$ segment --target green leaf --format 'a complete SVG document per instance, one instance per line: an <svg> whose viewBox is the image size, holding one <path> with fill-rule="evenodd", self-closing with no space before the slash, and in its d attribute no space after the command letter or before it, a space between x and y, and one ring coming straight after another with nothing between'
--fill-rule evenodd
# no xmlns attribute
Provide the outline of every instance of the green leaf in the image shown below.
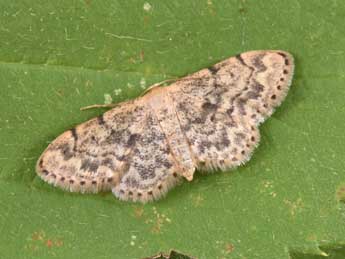
<svg viewBox="0 0 345 259"><path fill-rule="evenodd" d="M330 249L345 245L344 205L345 193L344 131L345 127L345 51L344 1L301 0L281 1L276 0L258 1L251 0L131 1L109 0L61 1L16 1L2 0L0 4L0 157L0 258L140 258L175 249L197 258L302 258L305 253L311 258L328 255ZM261 128L262 140L253 157L247 164L231 172L197 176L193 182L181 184L160 201L144 205L120 202L111 194L87 195L67 193L46 184L36 176L34 169L36 160L50 141L67 129L99 114L104 110L79 111L80 107L109 101L109 96L116 102L134 98L152 84L169 78L180 77L208 66L235 54L254 49L281 49L289 51L295 56L296 66L294 81L286 101ZM339 252L334 258L342 258L343 252Z"/></svg>

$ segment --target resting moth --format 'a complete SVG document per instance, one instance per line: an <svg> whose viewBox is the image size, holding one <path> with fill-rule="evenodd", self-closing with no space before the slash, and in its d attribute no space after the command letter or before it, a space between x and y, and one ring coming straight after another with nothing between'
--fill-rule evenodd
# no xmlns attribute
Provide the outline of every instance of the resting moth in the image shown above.
<svg viewBox="0 0 345 259"><path fill-rule="evenodd" d="M122 200L127 200L145 202L158 199L184 178L191 182L196 169L207 170L228 170L248 161L260 138L258 126L279 106L287 94L292 79L294 67L293 57L288 52L266 50L245 52L180 79L166 87L155 87L139 98L121 103L98 117L81 124L65 132L52 142L38 160L36 168L38 175L44 180L54 185L73 192L89 192L112 191L114 195Z"/></svg>

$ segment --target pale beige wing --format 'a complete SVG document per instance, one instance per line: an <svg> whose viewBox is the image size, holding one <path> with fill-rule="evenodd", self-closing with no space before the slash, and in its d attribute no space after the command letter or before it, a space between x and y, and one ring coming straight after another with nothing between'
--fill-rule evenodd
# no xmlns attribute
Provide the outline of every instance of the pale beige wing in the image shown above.
<svg viewBox="0 0 345 259"><path fill-rule="evenodd" d="M50 144L38 161L37 168L38 175L44 180L56 186L75 192L94 192L112 190L117 197L123 200L128 200L145 202L155 199L159 199L182 178L176 172L176 162L172 156L164 134L145 97L132 102L124 103L102 115L65 132Z"/></svg>
<svg viewBox="0 0 345 259"><path fill-rule="evenodd" d="M287 52L281 51L251 51L236 56L236 58L242 65L243 69L250 73L250 77L245 85L243 93L236 98L232 97L230 91L229 94L232 101L230 106L238 109L244 117L258 125L271 115L276 107L278 107L285 98L288 92L292 80L294 69L294 61L292 55Z"/></svg>
<svg viewBox="0 0 345 259"><path fill-rule="evenodd" d="M37 163L36 170L39 176L44 180L54 185L71 191L90 192L94 192L110 190L114 185L118 183L125 171L127 161L138 135L142 133L140 126L145 119L146 108L139 102L128 102L122 104L98 117L90 120L72 129L65 132L50 144L41 156Z"/></svg>
<svg viewBox="0 0 345 259"><path fill-rule="evenodd" d="M167 137L161 127L161 126L154 113L151 111L141 125L140 124L143 133L136 138L136 142L130 158L127 165L126 172L123 176L119 184L112 189L114 195L122 200L127 200L145 202L158 199L165 195L167 191L176 185L181 178L177 172L177 168L176 161L171 153L171 149L167 142Z"/></svg>
<svg viewBox="0 0 345 259"><path fill-rule="evenodd" d="M237 166L249 159L253 150L258 143L260 137L258 125L273 112L274 108L278 106L285 97L289 88L293 73L293 60L291 55L282 51L252 51L230 58L211 67L198 72L180 80L170 87L169 93L175 105L176 113L179 119L181 127L191 148L193 155L197 158L197 167L209 169L216 168L224 169Z"/></svg>

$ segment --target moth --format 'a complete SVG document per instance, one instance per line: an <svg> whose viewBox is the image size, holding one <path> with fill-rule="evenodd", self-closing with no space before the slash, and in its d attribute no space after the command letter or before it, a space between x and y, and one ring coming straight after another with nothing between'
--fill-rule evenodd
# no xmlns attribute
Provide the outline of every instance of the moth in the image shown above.
<svg viewBox="0 0 345 259"><path fill-rule="evenodd" d="M191 181L196 170L228 170L236 167L249 160L254 149L258 145L260 137L258 126L271 115L275 108L281 104L287 94L293 76L294 64L292 55L284 51L264 50L246 52L184 77L165 87L154 87L143 96L126 102L120 103L114 108L97 117L79 125L63 133L48 146L37 162L36 171L43 180L60 188L74 192L93 193L111 190L115 196L122 200L145 202L159 199L184 178Z"/></svg>

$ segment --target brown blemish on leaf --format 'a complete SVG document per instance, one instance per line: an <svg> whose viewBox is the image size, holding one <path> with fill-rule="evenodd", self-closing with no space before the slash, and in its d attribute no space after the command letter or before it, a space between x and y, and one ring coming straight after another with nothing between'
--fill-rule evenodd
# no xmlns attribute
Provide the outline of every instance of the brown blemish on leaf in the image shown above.
<svg viewBox="0 0 345 259"><path fill-rule="evenodd" d="M307 236L306 240L316 242L318 241L318 239L317 235L313 234L309 234L311 235Z"/></svg>
<svg viewBox="0 0 345 259"><path fill-rule="evenodd" d="M29 244L31 245L25 245L25 249L28 249L32 251L37 251L38 250L38 246L34 244Z"/></svg>
<svg viewBox="0 0 345 259"><path fill-rule="evenodd" d="M156 207L153 207L153 214L155 215L148 220L146 220L146 223L152 223L153 225L151 229L151 232L157 234L161 233L162 229L166 223L171 223L171 219L169 218L164 214L157 211Z"/></svg>
<svg viewBox="0 0 345 259"><path fill-rule="evenodd" d="M278 195L277 194L274 190L274 186L272 181L266 180L265 180L261 182L262 188L260 188L260 192L263 193L264 193L268 194L274 198Z"/></svg>
<svg viewBox="0 0 345 259"><path fill-rule="evenodd" d="M48 248L51 248L53 246L53 242L49 239L48 240L47 239L45 243Z"/></svg>
<svg viewBox="0 0 345 259"><path fill-rule="evenodd" d="M136 61L134 57L130 57L128 61L130 62L128 63L135 64L136 64Z"/></svg>
<svg viewBox="0 0 345 259"><path fill-rule="evenodd" d="M304 206L301 198L299 198L295 201L291 201L287 199L284 200L284 202L289 208L291 216L294 217L298 211L302 209Z"/></svg>
<svg viewBox="0 0 345 259"><path fill-rule="evenodd" d="M35 241L39 240L43 240L45 236L45 233L42 231L35 231L32 235L31 239Z"/></svg>
<svg viewBox="0 0 345 259"><path fill-rule="evenodd" d="M227 243L225 246L225 250L227 254L228 254L232 253L234 249L234 245L231 243Z"/></svg>
<svg viewBox="0 0 345 259"><path fill-rule="evenodd" d="M63 241L58 239L58 240L55 241L55 246L60 247L63 245Z"/></svg>
<svg viewBox="0 0 345 259"><path fill-rule="evenodd" d="M144 19L144 24L145 26L149 24L150 20L150 17L146 15L142 18Z"/></svg>
<svg viewBox="0 0 345 259"><path fill-rule="evenodd" d="M161 233L161 227L162 229L164 222L164 220L160 215L159 213L154 221L154 224L152 228L151 227L151 232L157 234Z"/></svg>
<svg viewBox="0 0 345 259"><path fill-rule="evenodd" d="M216 14L216 13L212 0L207 0L208 10L210 14L210 15L215 16Z"/></svg>
<svg viewBox="0 0 345 259"><path fill-rule="evenodd" d="M239 12L242 14L246 12L246 9L242 7L240 9L239 7Z"/></svg>
<svg viewBox="0 0 345 259"><path fill-rule="evenodd" d="M45 248L53 249L55 247L59 247L63 246L63 242L61 239L48 237L44 231L42 230L38 230L40 231L35 231L31 236L31 240L29 240L29 244L25 245L25 247L33 251L34 251Z"/></svg>
<svg viewBox="0 0 345 259"><path fill-rule="evenodd" d="M194 207L200 207L202 204L204 200L204 198L199 194L196 196L192 196L192 199Z"/></svg>
<svg viewBox="0 0 345 259"><path fill-rule="evenodd" d="M338 201L345 202L345 183L342 184L337 188L336 193L336 198Z"/></svg>
<svg viewBox="0 0 345 259"><path fill-rule="evenodd" d="M140 53L140 61L143 62L144 62L144 50L141 50Z"/></svg>
<svg viewBox="0 0 345 259"><path fill-rule="evenodd" d="M109 194L105 192L101 192L98 194L102 197L105 197Z"/></svg>
<svg viewBox="0 0 345 259"><path fill-rule="evenodd" d="M64 95L64 91L61 89L56 90L55 92L59 97L63 97Z"/></svg>
<svg viewBox="0 0 345 259"><path fill-rule="evenodd" d="M140 217L141 219L144 213L144 208L142 207L135 207L134 210L134 214L135 218L139 219Z"/></svg>

